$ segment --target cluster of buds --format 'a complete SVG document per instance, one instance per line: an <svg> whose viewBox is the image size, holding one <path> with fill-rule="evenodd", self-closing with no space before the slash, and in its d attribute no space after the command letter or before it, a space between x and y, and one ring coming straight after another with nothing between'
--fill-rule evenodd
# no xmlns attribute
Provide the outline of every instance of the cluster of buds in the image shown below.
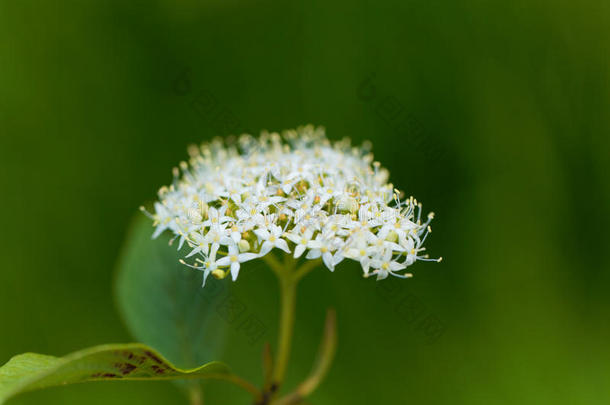
<svg viewBox="0 0 610 405"><path fill-rule="evenodd" d="M241 263L263 257L276 248L297 258L320 259L331 272L344 259L359 261L365 277L374 275L380 280L390 275L403 278L412 276L405 269L418 260L431 260L424 253L423 244L430 230L431 213L422 219L422 206L412 197L401 200L401 193L388 182L389 172L373 160L369 144L353 147L348 139L332 143L325 137L324 128L309 125L279 134L264 132L257 138L244 134L232 142L214 141L189 148L190 160L175 168L173 184L160 189L158 202L154 203L154 213L147 213L154 221L156 228L153 238L167 230L173 233L180 249L186 244L188 248L182 263L204 273L203 283L210 274L217 278L224 278L230 273L234 281L238 277Z"/></svg>

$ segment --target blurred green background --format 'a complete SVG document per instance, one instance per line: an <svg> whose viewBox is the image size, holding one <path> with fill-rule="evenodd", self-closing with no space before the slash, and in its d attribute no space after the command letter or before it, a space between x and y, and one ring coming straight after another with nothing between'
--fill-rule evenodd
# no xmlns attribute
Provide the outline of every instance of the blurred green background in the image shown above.
<svg viewBox="0 0 610 405"><path fill-rule="evenodd" d="M606 1L553 2L544 0L433 2L416 1L260 2L237 1L0 1L0 183L1 187L0 364L19 352L31 351L59 355L99 343L132 341L118 313L112 294L113 271L129 224L139 205L154 198L158 187L171 181L171 168L186 157L186 144L233 132L284 129L311 122L326 126L331 140L350 135L356 142L371 139L377 159L391 170L393 184L416 197L437 214L427 246L431 256L444 256L442 264L418 263L412 281L391 280L381 284L361 278L356 266L343 265L333 275L323 269L309 276L301 286L296 334L289 379L294 384L308 372L321 332L324 309L332 304L338 310L340 347L331 375L310 400L314 404L516 404L606 404L610 402L610 274L609 270L610 184L610 4ZM86 404L183 403L178 390L171 383L97 383L37 392L14 399L13 404ZM261 268L235 285L247 305L269 327L263 339L251 344L233 327L223 356L238 372L259 381L260 353L264 340L275 341L275 283L269 272ZM221 382L210 389L207 404L248 403ZM433 333L421 323L422 316L441 326Z"/></svg>

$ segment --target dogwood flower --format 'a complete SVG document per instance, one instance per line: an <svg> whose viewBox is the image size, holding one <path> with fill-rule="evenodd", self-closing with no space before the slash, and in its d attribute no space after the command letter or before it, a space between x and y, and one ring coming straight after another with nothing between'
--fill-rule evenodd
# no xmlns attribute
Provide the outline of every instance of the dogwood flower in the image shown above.
<svg viewBox="0 0 610 405"><path fill-rule="evenodd" d="M371 273L376 274L378 280L385 279L390 274L399 277L404 278L411 277L411 273L401 274L394 273L407 267L404 263L399 263L392 259L393 253L391 249L387 249L380 253L377 253L375 257L371 261L371 267L376 269Z"/></svg>
<svg viewBox="0 0 610 405"><path fill-rule="evenodd" d="M237 245L231 244L228 249L228 255L220 259L216 263L218 267L229 266L233 281L236 280L239 273L241 263L251 260L256 259L259 255L252 253L240 253Z"/></svg>
<svg viewBox="0 0 610 405"><path fill-rule="evenodd" d="M219 210L213 207L210 208L208 212L208 219L202 223L202 226L207 226L208 227L212 226L219 225L232 220L232 218L223 214L226 210L226 206L222 206Z"/></svg>
<svg viewBox="0 0 610 405"><path fill-rule="evenodd" d="M313 229L303 227L300 232L287 233L286 237L295 244L294 258L299 258L307 248L310 241L313 235Z"/></svg>
<svg viewBox="0 0 610 405"><path fill-rule="evenodd" d="M205 256L208 254L209 246L208 241L206 237L199 233L193 233L190 238L190 245L194 246L192 250L186 257L187 258L200 253Z"/></svg>
<svg viewBox="0 0 610 405"><path fill-rule="evenodd" d="M335 264L335 258L333 253L337 248L339 244L337 238L334 238L333 235L327 234L326 235L318 234L315 239L316 240L309 241L308 245L309 251L306 257L308 259L316 259L322 256L322 260L329 270L334 271Z"/></svg>
<svg viewBox="0 0 610 405"><path fill-rule="evenodd" d="M266 255L269 252L274 248L279 248L287 253L291 253L287 243L284 239L281 238L283 233L282 228L276 225L270 225L267 229L263 228L256 229L254 232L263 242L259 254L262 256Z"/></svg>
<svg viewBox="0 0 610 405"><path fill-rule="evenodd" d="M323 128L309 125L280 133L263 132L258 138L242 134L234 143L225 144L219 139L189 149L190 159L174 170L174 183L160 189L153 213L144 212L154 220L154 238L167 231L179 238L178 249L185 249L184 258L195 262L184 264L204 273L204 281L210 274L219 279L230 273L233 280L237 278L243 263L268 255L289 254L299 261L320 260L331 271L346 258L360 263L364 276L376 275L379 280L390 275L403 278L411 276L403 271L417 261L433 261L424 252L423 244L430 232L432 213L422 222L422 206L412 197L401 200L401 193L388 182L389 172L374 161L368 145L353 147L347 139L333 143L326 139Z"/></svg>

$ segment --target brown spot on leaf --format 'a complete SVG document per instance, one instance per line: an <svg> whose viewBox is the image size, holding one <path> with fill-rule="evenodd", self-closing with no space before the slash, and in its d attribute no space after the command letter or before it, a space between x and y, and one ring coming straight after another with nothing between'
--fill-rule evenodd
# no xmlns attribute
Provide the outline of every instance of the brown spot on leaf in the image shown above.
<svg viewBox="0 0 610 405"><path fill-rule="evenodd" d="M114 366L119 369L122 375L126 375L131 373L131 372L137 368L137 366L130 363L115 363Z"/></svg>
<svg viewBox="0 0 610 405"><path fill-rule="evenodd" d="M160 367L156 365L152 365L151 367L157 375L158 374L164 374L166 370L165 369Z"/></svg>
<svg viewBox="0 0 610 405"><path fill-rule="evenodd" d="M153 353L149 351L144 351L145 355L154 361L159 364L163 364L163 361L157 356Z"/></svg>
<svg viewBox="0 0 610 405"><path fill-rule="evenodd" d="M102 377L111 378L115 378L120 377L116 374L112 373L106 373L102 374Z"/></svg>

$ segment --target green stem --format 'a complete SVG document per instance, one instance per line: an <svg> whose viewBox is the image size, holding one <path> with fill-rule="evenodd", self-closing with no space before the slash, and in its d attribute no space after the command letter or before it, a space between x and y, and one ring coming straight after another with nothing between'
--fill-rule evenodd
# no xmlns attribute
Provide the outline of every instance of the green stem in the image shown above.
<svg viewBox="0 0 610 405"><path fill-rule="evenodd" d="M294 323L296 298L296 288L298 280L294 275L294 269L290 268L279 274L280 290L280 317L277 354L272 383L276 390L282 382L284 377L290 352Z"/></svg>
<svg viewBox="0 0 610 405"><path fill-rule="evenodd" d="M203 405L203 395L200 384L195 384L190 387L189 392L189 396L190 404L193 405Z"/></svg>
<svg viewBox="0 0 610 405"><path fill-rule="evenodd" d="M311 260L296 269L296 260L290 256L286 256L283 264L272 255L270 254L263 257L278 278L280 291L280 315L278 337L278 345L276 355L276 359L274 364L270 386L264 388L261 404L266 404L276 396L280 386L283 382L285 375L290 353L295 317L296 295L296 287L301 278L320 264L320 260Z"/></svg>
<svg viewBox="0 0 610 405"><path fill-rule="evenodd" d="M294 275L297 282L299 280L312 270L317 267L322 263L322 259L316 259L312 260L309 260L298 268L294 273Z"/></svg>

